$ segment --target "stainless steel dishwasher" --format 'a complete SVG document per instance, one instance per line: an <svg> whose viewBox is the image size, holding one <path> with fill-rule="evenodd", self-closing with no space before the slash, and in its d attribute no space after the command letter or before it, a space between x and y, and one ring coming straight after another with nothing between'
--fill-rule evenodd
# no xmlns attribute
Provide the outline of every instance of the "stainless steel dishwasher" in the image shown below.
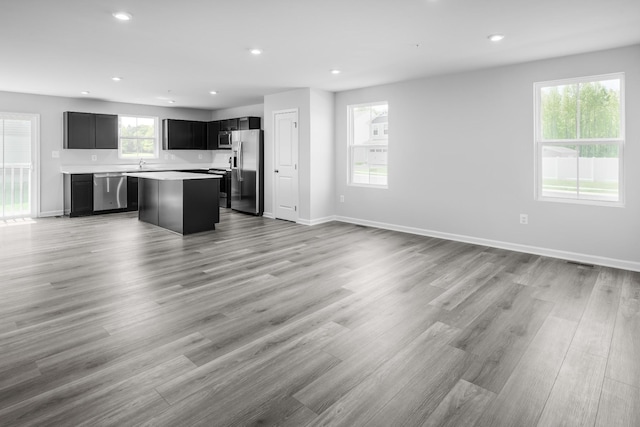
<svg viewBox="0 0 640 427"><path fill-rule="evenodd" d="M115 209L127 208L127 177L122 173L100 173L93 175L94 189L93 194L94 198L93 211L101 211Z"/></svg>

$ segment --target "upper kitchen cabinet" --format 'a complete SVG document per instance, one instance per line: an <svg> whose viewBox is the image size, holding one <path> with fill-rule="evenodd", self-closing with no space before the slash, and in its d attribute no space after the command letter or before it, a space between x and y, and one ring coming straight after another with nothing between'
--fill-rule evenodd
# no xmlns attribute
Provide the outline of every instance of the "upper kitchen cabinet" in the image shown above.
<svg viewBox="0 0 640 427"><path fill-rule="evenodd" d="M100 149L118 149L118 115L96 114L94 115L95 121L95 148Z"/></svg>
<svg viewBox="0 0 640 427"><path fill-rule="evenodd" d="M192 134L192 139L193 149L200 150L207 150L207 122L202 122L194 121L191 126Z"/></svg>
<svg viewBox="0 0 640 427"><path fill-rule="evenodd" d="M236 118L232 119L221 120L220 122L221 126L221 131L233 131L238 130L238 119Z"/></svg>
<svg viewBox="0 0 640 427"><path fill-rule="evenodd" d="M212 121L207 123L207 145L206 150L214 150L218 149L218 135L220 131L220 121Z"/></svg>
<svg viewBox="0 0 640 427"><path fill-rule="evenodd" d="M191 131L190 122L185 120L175 120L167 119L163 121L163 149L167 150L174 149L190 149L191 139Z"/></svg>
<svg viewBox="0 0 640 427"><path fill-rule="evenodd" d="M259 117L244 117L238 119L238 130L259 129L261 129L261 118Z"/></svg>
<svg viewBox="0 0 640 427"><path fill-rule="evenodd" d="M184 120L165 119L163 122L163 149L168 150L204 150L207 146L207 123L203 122Z"/></svg>
<svg viewBox="0 0 640 427"><path fill-rule="evenodd" d="M63 141L63 147L66 149L118 149L118 115L84 113L80 112L63 112L63 128L64 132Z"/></svg>
<svg viewBox="0 0 640 427"><path fill-rule="evenodd" d="M241 118L234 118L230 119L220 120L220 131L233 131L238 130L257 129L261 128L261 117L243 117Z"/></svg>

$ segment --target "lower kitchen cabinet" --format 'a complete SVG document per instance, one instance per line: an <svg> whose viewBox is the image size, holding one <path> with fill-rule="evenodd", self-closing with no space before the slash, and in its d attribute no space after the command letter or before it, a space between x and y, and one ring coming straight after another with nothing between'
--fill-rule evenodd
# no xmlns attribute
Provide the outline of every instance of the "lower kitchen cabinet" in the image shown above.
<svg viewBox="0 0 640 427"><path fill-rule="evenodd" d="M126 195L127 203L127 207L120 209L111 209L107 211L94 211L94 180L93 174L64 174L64 214L73 217L113 212L138 211L138 178L134 177L127 177L127 191Z"/></svg>
<svg viewBox="0 0 640 427"><path fill-rule="evenodd" d="M217 177L211 177L203 179L166 178L166 174L160 173L139 173L139 220L185 235L215 229L215 224L220 222L218 201L219 197Z"/></svg>
<svg viewBox="0 0 640 427"><path fill-rule="evenodd" d="M138 177L127 177L127 211L138 211Z"/></svg>
<svg viewBox="0 0 640 427"><path fill-rule="evenodd" d="M65 200L64 207L64 212L72 217L86 215L91 215L93 212L93 174L73 174L71 175L64 175L64 196Z"/></svg>

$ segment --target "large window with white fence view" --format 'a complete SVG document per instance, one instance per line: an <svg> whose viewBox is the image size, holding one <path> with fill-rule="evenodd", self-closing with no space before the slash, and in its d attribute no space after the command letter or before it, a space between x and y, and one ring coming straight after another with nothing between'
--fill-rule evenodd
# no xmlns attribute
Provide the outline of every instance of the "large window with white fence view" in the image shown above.
<svg viewBox="0 0 640 427"><path fill-rule="evenodd" d="M37 128L37 116L32 114L10 113L0 113L0 180L2 184L0 195L0 219L27 217L35 215L34 204L34 175L33 150Z"/></svg>
<svg viewBox="0 0 640 427"><path fill-rule="evenodd" d="M539 83L535 84L536 121L535 132L536 156L536 192L538 200L560 201L619 206L624 203L623 156L625 139L624 112L624 73L613 74Z"/></svg>
<svg viewBox="0 0 640 427"><path fill-rule="evenodd" d="M158 117L119 116L119 148L118 153L120 158L127 159L155 159L159 157L159 142Z"/></svg>
<svg viewBox="0 0 640 427"><path fill-rule="evenodd" d="M356 185L386 188L388 183L387 159L388 151L388 102L371 103L348 106L349 181L350 185Z"/></svg>

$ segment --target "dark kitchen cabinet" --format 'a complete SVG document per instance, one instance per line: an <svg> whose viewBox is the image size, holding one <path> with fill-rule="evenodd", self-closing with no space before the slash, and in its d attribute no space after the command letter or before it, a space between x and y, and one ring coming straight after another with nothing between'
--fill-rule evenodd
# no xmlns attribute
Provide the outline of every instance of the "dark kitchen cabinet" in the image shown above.
<svg viewBox="0 0 640 427"><path fill-rule="evenodd" d="M168 119L163 121L163 149L167 150L184 149L190 149L191 139L191 129L189 121Z"/></svg>
<svg viewBox="0 0 640 427"><path fill-rule="evenodd" d="M93 115L89 113L63 112L64 148L79 149L90 149L95 148L95 139L93 119Z"/></svg>
<svg viewBox="0 0 640 427"><path fill-rule="evenodd" d="M192 145L193 149L200 150L207 150L207 122L202 122L194 121L191 126L192 136Z"/></svg>
<svg viewBox="0 0 640 427"><path fill-rule="evenodd" d="M220 120L221 125L221 129L219 130L226 131L231 131L238 130L238 119L236 118L232 119Z"/></svg>
<svg viewBox="0 0 640 427"><path fill-rule="evenodd" d="M127 179L127 211L138 211L138 178L129 176Z"/></svg>
<svg viewBox="0 0 640 427"><path fill-rule="evenodd" d="M207 143L207 123L205 122L183 120L165 119L163 122L163 149L168 150L202 150L206 149Z"/></svg>
<svg viewBox="0 0 640 427"><path fill-rule="evenodd" d="M71 175L65 175L64 185L65 199L65 213L72 217L86 215L91 215L93 212L93 174L73 174Z"/></svg>
<svg viewBox="0 0 640 427"><path fill-rule="evenodd" d="M84 113L82 112L63 112L63 147L66 149L118 149L118 115Z"/></svg>
<svg viewBox="0 0 640 427"><path fill-rule="evenodd" d="M95 114L95 149L118 149L118 115Z"/></svg>
<svg viewBox="0 0 640 427"><path fill-rule="evenodd" d="M212 121L207 123L207 141L206 150L214 150L218 149L218 135L220 131L220 121Z"/></svg>
<svg viewBox="0 0 640 427"><path fill-rule="evenodd" d="M238 130L259 129L261 129L261 118L259 117L244 117L238 119Z"/></svg>

